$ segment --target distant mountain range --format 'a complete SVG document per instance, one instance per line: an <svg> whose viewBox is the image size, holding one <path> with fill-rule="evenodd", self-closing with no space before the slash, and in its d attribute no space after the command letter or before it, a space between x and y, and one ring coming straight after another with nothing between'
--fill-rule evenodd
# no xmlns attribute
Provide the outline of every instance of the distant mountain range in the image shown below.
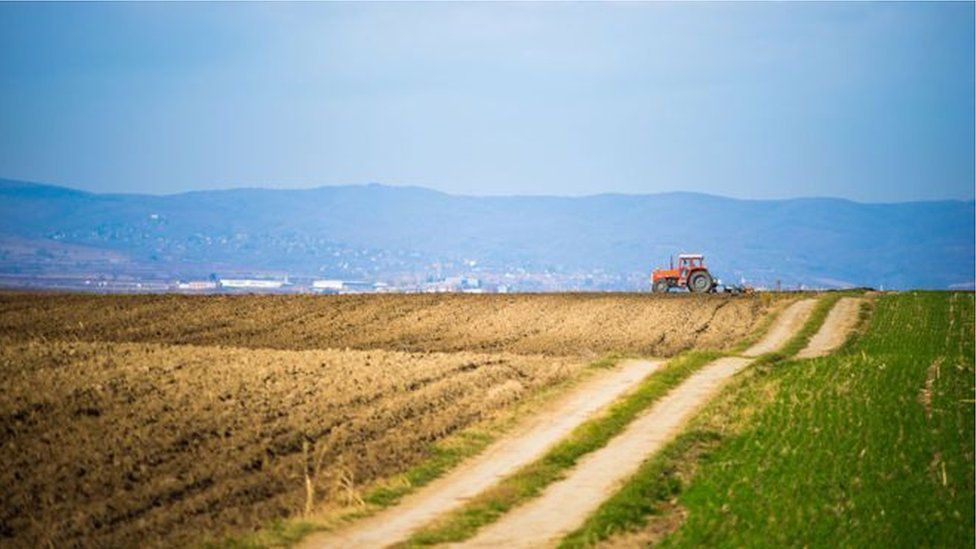
<svg viewBox="0 0 976 549"><path fill-rule="evenodd" d="M92 273L136 272L188 278L223 272L282 272L296 276L339 277L381 281L401 276L431 277L469 273L515 277L533 273L577 282L563 286L629 289L646 288L645 276L653 266L665 264L670 253L703 252L713 270L727 281L828 287L863 286L894 288L973 288L976 265L976 206L973 201L942 201L868 205L839 199L742 200L690 193L639 195L608 194L580 197L479 197L450 195L422 188L376 185L323 187L304 190L243 189L181 193L175 195L95 194L54 186L0 179L0 274L48 274L71 270ZM578 281L603 281L589 286Z"/></svg>

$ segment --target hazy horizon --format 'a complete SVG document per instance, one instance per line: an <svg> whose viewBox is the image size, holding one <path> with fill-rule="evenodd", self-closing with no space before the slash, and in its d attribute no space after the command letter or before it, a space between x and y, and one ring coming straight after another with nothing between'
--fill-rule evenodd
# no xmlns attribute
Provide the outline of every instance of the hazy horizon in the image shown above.
<svg viewBox="0 0 976 549"><path fill-rule="evenodd" d="M696 192L743 199L833 197L871 203L974 198L974 116L974 3L481 4L381 4L0 4L0 175L92 191L164 194L236 187L294 188L375 182L393 186L417 186L460 195L570 196Z"/></svg>
<svg viewBox="0 0 976 549"><path fill-rule="evenodd" d="M709 192L676 190L672 191L634 192L622 192L610 191L581 194L484 194L445 191L421 185L407 184L391 184L380 182L318 184L311 186L296 186L292 187L278 186L245 185L205 188L168 192L136 191L109 191L87 190L76 186L37 181L20 180L0 175L0 182L7 181L37 185L57 187L99 195L141 195L161 197L198 193L251 190L272 191L310 191L318 189L361 187L377 186L381 187L429 191L449 196L475 198L585 198L601 196L647 196L680 194L706 196L739 201L770 202L797 200L837 200L859 204L872 205L937 202L976 202L976 198L951 198L893 201L866 201L842 197L821 195L797 196L785 198L745 198Z"/></svg>

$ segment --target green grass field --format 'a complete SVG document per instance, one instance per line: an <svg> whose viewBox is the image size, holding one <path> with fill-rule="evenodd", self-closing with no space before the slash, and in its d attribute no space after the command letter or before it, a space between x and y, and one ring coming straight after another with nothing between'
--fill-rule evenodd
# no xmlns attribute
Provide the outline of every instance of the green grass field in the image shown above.
<svg viewBox="0 0 976 549"><path fill-rule="evenodd" d="M865 332L836 355L819 359L771 362L750 370L713 402L685 433L644 466L638 475L563 544L580 547L631 530L635 539L679 546L875 546L880 545L973 547L974 525L974 294L922 292L880 296Z"/></svg>

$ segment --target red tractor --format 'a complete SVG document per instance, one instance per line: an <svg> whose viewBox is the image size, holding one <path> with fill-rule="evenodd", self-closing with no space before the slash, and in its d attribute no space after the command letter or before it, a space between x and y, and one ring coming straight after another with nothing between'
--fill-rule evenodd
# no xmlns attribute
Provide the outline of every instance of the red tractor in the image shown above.
<svg viewBox="0 0 976 549"><path fill-rule="evenodd" d="M685 288L695 293L705 293L712 292L718 283L710 274L704 262L703 254L680 254L678 258L678 264L676 269L672 258L671 269L657 269L653 270L651 278L653 292L658 293L668 292L670 288Z"/></svg>

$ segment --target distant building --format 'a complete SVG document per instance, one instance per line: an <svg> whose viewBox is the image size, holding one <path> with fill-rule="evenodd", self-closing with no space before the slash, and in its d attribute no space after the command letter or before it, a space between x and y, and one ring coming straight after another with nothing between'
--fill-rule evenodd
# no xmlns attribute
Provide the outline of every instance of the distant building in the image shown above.
<svg viewBox="0 0 976 549"><path fill-rule="evenodd" d="M482 289L482 283L480 279L474 277L454 276L451 276L439 279L434 279L430 278L424 286L423 291L427 293L444 293L455 292L480 293L482 292L472 291Z"/></svg>
<svg viewBox="0 0 976 549"><path fill-rule="evenodd" d="M373 283L362 281L343 281L343 291L351 293L360 293L373 291L374 287Z"/></svg>
<svg viewBox="0 0 976 549"><path fill-rule="evenodd" d="M332 279L313 280L312 287L314 291L325 293L355 293L370 292L377 288L373 283L362 281L352 281Z"/></svg>
<svg viewBox="0 0 976 549"><path fill-rule="evenodd" d="M285 281L277 280L253 279L230 279L220 278L219 283L220 287L232 289L279 289L283 287Z"/></svg>
<svg viewBox="0 0 976 549"><path fill-rule="evenodd" d="M213 281L190 281L186 282L179 282L177 285L177 289L181 290L198 291L215 290L217 287L217 282Z"/></svg>
<svg viewBox="0 0 976 549"><path fill-rule="evenodd" d="M331 291L339 292L343 287L343 280L338 280L325 279L323 280L314 280L312 286L314 290L326 292Z"/></svg>

